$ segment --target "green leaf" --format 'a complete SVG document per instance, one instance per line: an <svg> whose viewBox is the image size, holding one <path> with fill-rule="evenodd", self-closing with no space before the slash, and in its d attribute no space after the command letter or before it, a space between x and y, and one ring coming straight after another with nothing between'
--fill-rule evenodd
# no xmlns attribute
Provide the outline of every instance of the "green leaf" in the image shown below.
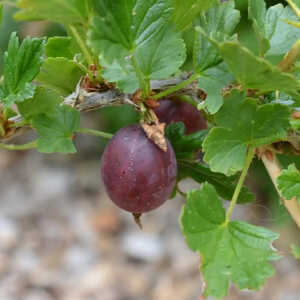
<svg viewBox="0 0 300 300"><path fill-rule="evenodd" d="M115 47L123 48L130 52L148 42L156 38L166 26L171 15L171 8L170 1L164 0L155 0L151 1L133 0L128 1L126 0L113 1L107 0L93 0L94 4L100 16L94 19L94 27L91 32L91 42L97 52L102 54L108 62L119 58L117 52L110 51L110 47L114 48ZM110 56L111 60L108 59Z"/></svg>
<svg viewBox="0 0 300 300"><path fill-rule="evenodd" d="M20 103L27 99L29 99L33 97L35 92L36 86L30 83L26 83L22 90L16 93L11 93L6 96L7 97L2 98L1 102L3 102L6 108L10 106L14 103Z"/></svg>
<svg viewBox="0 0 300 300"><path fill-rule="evenodd" d="M133 94L139 87L139 82L133 67L129 62L125 60L123 61L125 62L121 63L115 61L111 64L101 64L106 67L105 68L102 74L105 79L110 82L115 82L118 88L124 92L125 93L131 93Z"/></svg>
<svg viewBox="0 0 300 300"><path fill-rule="evenodd" d="M299 29L287 24L286 20L292 21L297 21L298 19L296 15L290 7L285 7L281 4L275 5L266 10L266 5L264 0L249 0L249 16L252 20L255 33L260 46L261 55L265 53L268 58L272 57L278 62L287 53L300 37L300 33Z"/></svg>
<svg viewBox="0 0 300 300"><path fill-rule="evenodd" d="M72 47L72 39L69 37L52 37L48 39L45 49L45 52L47 57L52 57L56 58L57 57L63 57L72 60L74 56L76 54L73 50Z"/></svg>
<svg viewBox="0 0 300 300"><path fill-rule="evenodd" d="M254 24L258 27L254 30L258 30L260 34L264 37L266 35L265 28L265 16L267 11L266 6L266 4L264 0L248 0L249 7L248 12L249 18L253 20Z"/></svg>
<svg viewBox="0 0 300 300"><path fill-rule="evenodd" d="M207 14L203 14L195 24L201 27L201 30L196 30L195 35L194 48L193 55L194 67L197 72L201 72L206 69L216 65L221 62L221 58L216 48L211 43L203 34L204 32L211 37L220 42L230 39L234 31L240 20L240 12L234 8L234 1L228 1L230 2L223 3L208 10Z"/></svg>
<svg viewBox="0 0 300 300"><path fill-rule="evenodd" d="M40 70L40 67L42 63L42 56L44 48L44 39L32 38L34 39L27 38L20 44L16 33L12 33L7 50L4 55L4 78L1 98L1 102L8 106L16 102L21 102L33 96L35 87L31 83L34 79Z"/></svg>
<svg viewBox="0 0 300 300"><path fill-rule="evenodd" d="M90 0L51 0L47 1L43 0L18 0L17 5L21 10L14 15L17 20L31 21L40 20L47 20L64 24L86 23L88 18L88 7Z"/></svg>
<svg viewBox="0 0 300 300"><path fill-rule="evenodd" d="M300 82L296 80L296 78L289 74L280 71L277 67L272 65L264 59L257 57L246 48L237 42L226 42L218 44L219 51L229 68L233 73L238 81L242 84L244 89L258 89L262 92L267 92L279 90L287 93L288 94L295 94L299 96Z"/></svg>
<svg viewBox="0 0 300 300"><path fill-rule="evenodd" d="M296 197L300 205L300 173L294 164L288 165L288 169L282 171L281 175L278 177L277 181L279 190L281 191L282 195L286 200L290 200L294 197Z"/></svg>
<svg viewBox="0 0 300 300"><path fill-rule="evenodd" d="M248 14L250 19L252 19L253 23L253 28L259 43L260 51L260 53L264 54L265 53L269 50L270 46L269 39L268 41L266 30L266 12L267 14L266 4L264 0L249 0L249 9ZM268 21L275 22L273 21L277 21L273 18L268 18ZM268 24L270 28L274 27L273 24Z"/></svg>
<svg viewBox="0 0 300 300"><path fill-rule="evenodd" d="M194 158L194 153L202 148L202 144L204 140L208 133L208 130L203 130L187 135L185 133L185 125L181 122L172 123L167 126L165 133L168 139L171 143L176 155L177 159L184 158Z"/></svg>
<svg viewBox="0 0 300 300"><path fill-rule="evenodd" d="M54 58L50 57L44 61L41 71L36 80L44 86L55 90L60 93L64 96L66 96L74 92L76 86L80 79L84 74L82 70L77 66L75 62L72 61L65 58L60 57Z"/></svg>
<svg viewBox="0 0 300 300"><path fill-rule="evenodd" d="M46 89L42 87L37 87L34 97L23 102L18 104L18 109L22 116L27 120L29 120L40 114L52 114L60 103L61 103L63 99L54 91Z"/></svg>
<svg viewBox="0 0 300 300"><path fill-rule="evenodd" d="M213 185L221 197L226 200L231 200L236 186L236 177L227 177L220 173L216 173L211 171L208 167L201 163L177 159L178 169L178 176L180 180L187 178L193 178L196 182L201 183L207 182ZM252 202L255 198L254 194L250 193L246 187L244 186L239 194L238 203L242 204Z"/></svg>
<svg viewBox="0 0 300 300"><path fill-rule="evenodd" d="M184 62L186 58L185 45L183 40L178 33L176 33L171 27L168 28L154 39L146 43L142 47L137 48L136 53L136 58L138 66L145 78L150 79L163 79L168 77L172 75L177 72L180 67Z"/></svg>
<svg viewBox="0 0 300 300"><path fill-rule="evenodd" d="M212 185L205 183L200 191L196 190L189 192L187 199L187 203L184 208L181 219L182 226L182 230L188 245L194 251L199 251L202 259L202 264L201 268L205 281L206 288L205 292L205 296L213 296L217 298L225 297L228 291L230 280L241 289L252 289L257 290L263 285L267 278L274 274L274 269L268 261L280 258L272 246L272 242L278 238L278 234L261 227L254 226L244 222L236 221L225 223L225 212L220 199L215 189Z"/></svg>
<svg viewBox="0 0 300 300"><path fill-rule="evenodd" d="M211 114L215 114L219 110L223 104L223 100L222 91L227 85L234 81L234 77L227 69L226 65L222 63L216 67L206 70L201 76L198 80L198 84L199 88L206 92L207 96L205 102L205 106Z"/></svg>
<svg viewBox="0 0 300 300"><path fill-rule="evenodd" d="M278 57L278 62L292 47L297 41L300 37L300 30L286 23L286 20L293 21L297 21L298 19L296 15L290 7L284 7L280 4L270 7L266 17L270 25L267 26L267 35L270 40L270 50L266 54L267 57Z"/></svg>
<svg viewBox="0 0 300 300"><path fill-rule="evenodd" d="M40 137L38 140L38 151L45 153L53 153L58 152L66 154L69 153L76 153L76 149L72 141L73 134L79 129L80 117L80 113L76 110L69 106L64 105L57 108L54 113L45 115L40 115L36 116L33 120L33 126L37 131Z"/></svg>
<svg viewBox="0 0 300 300"><path fill-rule="evenodd" d="M123 0L117 1L99 0L101 1L95 1L95 5L98 9L100 16L96 16L93 20L93 26L90 32L89 41L96 54L100 56L100 61L104 63L107 68L114 62L123 67L134 62L134 68L136 72L140 72L144 79L159 79L167 77L175 73L185 60L185 45L179 34L174 31L170 25L169 21L171 17L172 8L169 0L155 0L151 1L135 0L127 1ZM116 77L114 81L118 82L120 78ZM112 75L109 80L113 80Z"/></svg>
<svg viewBox="0 0 300 300"><path fill-rule="evenodd" d="M246 157L247 149L250 145L256 147L282 140L286 137L289 126L289 108L281 104L272 104L258 105L257 101L253 99L245 99L245 94L235 90L226 98L224 105L216 115L216 122L218 126L212 129L204 142L203 147L205 154L204 161L208 163L212 171L222 173L226 175L231 175L243 169Z"/></svg>
<svg viewBox="0 0 300 300"><path fill-rule="evenodd" d="M173 21L176 25L176 26L179 31L187 29L189 26L193 21L199 14L199 13L203 12L207 10L214 5L218 3L218 1L214 0L184 0L186 1L178 0L172 0L172 3L174 8L173 17Z"/></svg>
<svg viewBox="0 0 300 300"><path fill-rule="evenodd" d="M298 246L294 244L291 245L292 253L295 259L300 259L300 246Z"/></svg>
<svg viewBox="0 0 300 300"><path fill-rule="evenodd" d="M3 3L0 3L0 27L1 27L3 19Z"/></svg>

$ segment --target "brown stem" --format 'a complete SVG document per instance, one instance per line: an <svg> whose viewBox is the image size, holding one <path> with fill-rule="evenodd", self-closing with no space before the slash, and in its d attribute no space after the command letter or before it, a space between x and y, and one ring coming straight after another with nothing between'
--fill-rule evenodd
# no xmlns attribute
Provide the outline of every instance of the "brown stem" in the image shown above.
<svg viewBox="0 0 300 300"><path fill-rule="evenodd" d="M131 100L134 96L130 94L125 94L116 88L112 88L108 90L104 91L92 92L88 92L81 88L81 82L80 80L74 93L65 98L63 104L72 106L77 110L81 112L85 112L102 108L107 106L116 105L128 104L135 105ZM167 80L155 80L151 81L151 89L160 91L163 90L168 89L173 86L179 84L189 78L189 74L184 72L180 77L176 78L172 78ZM20 115L19 115L8 120L16 127L18 127L18 124L23 124L24 118ZM197 88L193 86L185 88L184 92L188 95L194 96L197 92ZM15 132L22 133L26 130L31 128L26 126L22 126ZM8 138L11 139L16 135L14 134ZM6 141L6 139L0 138L1 141Z"/></svg>
<svg viewBox="0 0 300 300"><path fill-rule="evenodd" d="M275 154L272 150L268 149L264 150L261 156L262 161L271 178L274 185L279 195L280 195L284 205L295 222L300 229L300 206L297 201L296 197L292 198L291 200L287 200L283 198L280 191L278 188L277 183L277 179L281 174L282 170L279 162Z"/></svg>
<svg viewBox="0 0 300 300"><path fill-rule="evenodd" d="M138 213L134 213L131 215L133 215L135 223L136 223L141 230L143 230L143 228L142 224L141 219L142 214Z"/></svg>

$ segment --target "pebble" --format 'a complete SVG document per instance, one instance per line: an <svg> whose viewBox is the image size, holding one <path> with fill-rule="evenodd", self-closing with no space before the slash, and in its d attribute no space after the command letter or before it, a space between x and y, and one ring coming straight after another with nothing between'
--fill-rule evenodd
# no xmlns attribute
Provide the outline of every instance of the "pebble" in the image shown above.
<svg viewBox="0 0 300 300"><path fill-rule="evenodd" d="M5 250L10 249L16 246L17 242L18 242L19 232L18 224L16 222L11 219L6 217L0 216L0 249Z"/></svg>
<svg viewBox="0 0 300 300"><path fill-rule="evenodd" d="M155 235L149 234L143 232L139 232L137 228L137 232L131 232L125 233L122 239L121 246L122 251L129 257L137 259L148 262L153 262L158 261L163 258L165 251L164 245L162 240Z"/></svg>

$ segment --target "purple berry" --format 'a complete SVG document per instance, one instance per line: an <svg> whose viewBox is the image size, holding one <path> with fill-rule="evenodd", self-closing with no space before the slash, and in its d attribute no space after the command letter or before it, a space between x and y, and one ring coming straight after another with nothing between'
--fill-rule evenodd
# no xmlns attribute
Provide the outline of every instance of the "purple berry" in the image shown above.
<svg viewBox="0 0 300 300"><path fill-rule="evenodd" d="M117 206L132 213L138 214L150 211L162 205L169 197L172 192L176 182L177 166L175 154L171 145L167 140L168 149L167 152L162 151L146 136L140 125L132 125L120 129L110 141L105 150L102 159L101 173L105 187L110 198Z"/></svg>
<svg viewBox="0 0 300 300"><path fill-rule="evenodd" d="M202 115L202 113L195 108L195 107L188 103L180 101L165 99L159 100L160 106L154 109L154 110L160 122L165 122L163 123L169 124L172 122L183 122L186 128L186 134L190 134L203 129L206 129L207 127L206 121Z"/></svg>

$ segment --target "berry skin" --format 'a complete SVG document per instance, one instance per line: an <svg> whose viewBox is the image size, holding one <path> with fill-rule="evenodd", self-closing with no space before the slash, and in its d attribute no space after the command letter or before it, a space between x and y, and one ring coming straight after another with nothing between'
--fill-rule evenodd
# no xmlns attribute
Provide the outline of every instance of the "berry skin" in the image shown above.
<svg viewBox="0 0 300 300"><path fill-rule="evenodd" d="M156 108L154 110L160 122L164 123L169 124L173 122L183 122L186 128L186 134L190 134L203 129L207 129L206 121L202 115L202 113L195 108L195 107L188 103L180 101L165 99L159 101L160 105Z"/></svg>
<svg viewBox="0 0 300 300"><path fill-rule="evenodd" d="M140 125L130 125L119 130L111 140L105 150L102 159L101 174L107 192L111 200L118 206L123 209L135 214L141 214L152 210L162 205L170 196L176 183L177 169L177 164L175 154L171 144L167 141L168 148L167 152L162 151L146 136Z"/></svg>

